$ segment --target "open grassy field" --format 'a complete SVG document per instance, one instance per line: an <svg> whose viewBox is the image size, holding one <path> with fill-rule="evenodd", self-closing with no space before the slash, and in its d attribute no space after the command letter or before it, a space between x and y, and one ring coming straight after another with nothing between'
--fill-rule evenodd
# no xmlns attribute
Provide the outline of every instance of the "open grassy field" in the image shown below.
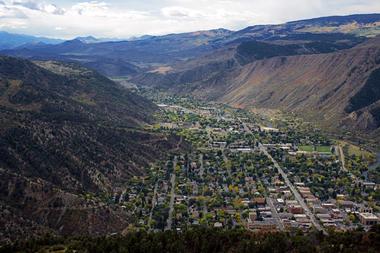
<svg viewBox="0 0 380 253"><path fill-rule="evenodd" d="M309 152L313 152L314 150L314 146L310 145L306 145L304 146L298 146L298 150L300 151Z"/></svg>
<svg viewBox="0 0 380 253"><path fill-rule="evenodd" d="M360 147L356 145L354 145L345 141L338 141L338 144L342 146L345 149L343 150L348 150L348 155L350 156L354 155L357 156L362 157L369 162L374 162L375 160L375 154Z"/></svg>
<svg viewBox="0 0 380 253"><path fill-rule="evenodd" d="M331 146L316 146L316 151L322 153L331 153Z"/></svg>

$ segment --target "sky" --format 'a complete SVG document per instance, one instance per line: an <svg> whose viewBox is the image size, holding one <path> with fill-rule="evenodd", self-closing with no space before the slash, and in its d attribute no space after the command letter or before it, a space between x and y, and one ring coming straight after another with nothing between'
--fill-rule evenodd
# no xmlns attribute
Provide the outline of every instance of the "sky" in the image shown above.
<svg viewBox="0 0 380 253"><path fill-rule="evenodd" d="M11 32L56 38L70 39L79 36L86 36L90 35L100 38L127 38L149 34L156 35L222 28L233 30L239 30L251 25L264 24L273 24L309 18L333 15L342 15L366 13L380 13L380 0L106 0L102 1L42 0L0 0L0 30Z"/></svg>

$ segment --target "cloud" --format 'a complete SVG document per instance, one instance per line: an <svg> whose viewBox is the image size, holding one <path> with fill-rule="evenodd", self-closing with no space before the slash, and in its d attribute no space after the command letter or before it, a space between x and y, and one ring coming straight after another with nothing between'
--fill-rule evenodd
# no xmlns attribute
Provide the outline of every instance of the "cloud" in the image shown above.
<svg viewBox="0 0 380 253"><path fill-rule="evenodd" d="M53 4L47 4L46 6L45 4L43 9L45 12L57 15L63 15L65 12L66 11L62 8L60 8Z"/></svg>
<svg viewBox="0 0 380 253"><path fill-rule="evenodd" d="M169 7L165 7L161 9L161 13L164 14L162 15L168 18L199 18L203 16L201 12L194 10L182 7L176 6L171 6Z"/></svg>
<svg viewBox="0 0 380 253"><path fill-rule="evenodd" d="M2 18L2 22L6 22L3 19L27 19L27 16L21 11L16 8L11 8L7 6L3 1L1 4L0 2L0 18L1 20ZM2 27L4 27L4 24L2 24ZM16 23L18 22L14 22L12 23ZM14 25L11 26L14 27Z"/></svg>
<svg viewBox="0 0 380 253"><path fill-rule="evenodd" d="M109 15L110 14L109 9L109 5L104 2L93 1L89 2L83 2L73 5L71 9L76 12L80 15L89 16L94 16L104 17Z"/></svg>
<svg viewBox="0 0 380 253"><path fill-rule="evenodd" d="M23 29L27 28L27 22L23 21L25 20L16 19L18 20L6 18L0 18L1 22L0 23L0 29Z"/></svg>
<svg viewBox="0 0 380 253"><path fill-rule="evenodd" d="M17 0L19 1L14 1L13 0L12 5L16 7L19 6L28 9L36 11L39 11L52 14L58 15L62 15L66 12L65 11L63 8L59 8L58 6L54 4L36 1L30 0Z"/></svg>
<svg viewBox="0 0 380 253"><path fill-rule="evenodd" d="M34 10L40 10L40 4L34 1L12 1L13 5L20 6Z"/></svg>
<svg viewBox="0 0 380 253"><path fill-rule="evenodd" d="M47 0L0 0L0 28L13 32L65 38L71 38L82 35L93 35L99 37L113 37L126 38L131 36L149 34L154 35L220 28L238 30L250 25L261 24L271 24L321 16L354 14L352 13L380 12L380 0L374 0L246 0L143 0L131 0L125 1L115 0L83 1Z"/></svg>

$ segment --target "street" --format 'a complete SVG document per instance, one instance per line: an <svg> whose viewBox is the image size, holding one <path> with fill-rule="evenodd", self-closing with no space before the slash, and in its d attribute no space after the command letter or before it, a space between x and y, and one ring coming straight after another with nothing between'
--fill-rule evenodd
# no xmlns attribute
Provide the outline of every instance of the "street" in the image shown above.
<svg viewBox="0 0 380 253"><path fill-rule="evenodd" d="M282 169L274 158L269 154L264 146L260 143L259 142L259 147L262 152L271 160L278 171L284 180L287 186L288 186L303 209L305 213L310 219L315 228L319 231L323 231L324 234L327 234L326 230L321 226L319 222L309 208L305 203L304 200L297 190L290 181L287 176L287 175Z"/></svg>
<svg viewBox="0 0 380 253"><path fill-rule="evenodd" d="M170 179L171 185L170 197L169 208L169 213L167 223L167 227L164 229L167 230L171 230L172 228L172 223L174 207L175 193L175 183L176 179L175 170L177 163L177 156L175 156L173 162L173 171L171 175L171 181Z"/></svg>

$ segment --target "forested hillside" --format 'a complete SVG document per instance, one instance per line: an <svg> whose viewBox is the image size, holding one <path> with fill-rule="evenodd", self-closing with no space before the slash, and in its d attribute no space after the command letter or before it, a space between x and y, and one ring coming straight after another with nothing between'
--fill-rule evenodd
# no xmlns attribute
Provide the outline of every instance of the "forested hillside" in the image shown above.
<svg viewBox="0 0 380 253"><path fill-rule="evenodd" d="M221 230L197 228L178 233L171 231L155 233L135 232L129 232L123 236L119 236L95 238L88 238L84 237L76 238L59 238L47 237L42 240L25 242L0 249L0 253L11 252L54 252L58 251L63 252L89 252L93 253L114 252L120 253L125 252L178 252L189 253L202 252L206 253L211 252L224 252L228 253L239 252L314 252L329 252L333 253L340 252L377 252L380 248L380 234L379 227L375 227L369 232L356 231L340 233L336 233L326 236L316 233L305 234L296 231L289 233L257 233L241 230L231 230L227 231Z"/></svg>
<svg viewBox="0 0 380 253"><path fill-rule="evenodd" d="M144 175L146 166L163 157L172 149L177 148L178 138L151 133L144 131L144 125L152 121L152 114L156 109L155 105L140 96L131 93L115 83L93 71L74 65L55 62L39 62L40 67L30 61L0 56L0 204L1 212L0 219L2 239L20 236L20 232L30 236L49 229L62 234L101 234L111 231L120 231L127 226L128 221L120 207L111 209L100 198L88 200L87 195L100 196L108 196L129 178L136 175ZM19 225L23 227L22 231L18 229Z"/></svg>

